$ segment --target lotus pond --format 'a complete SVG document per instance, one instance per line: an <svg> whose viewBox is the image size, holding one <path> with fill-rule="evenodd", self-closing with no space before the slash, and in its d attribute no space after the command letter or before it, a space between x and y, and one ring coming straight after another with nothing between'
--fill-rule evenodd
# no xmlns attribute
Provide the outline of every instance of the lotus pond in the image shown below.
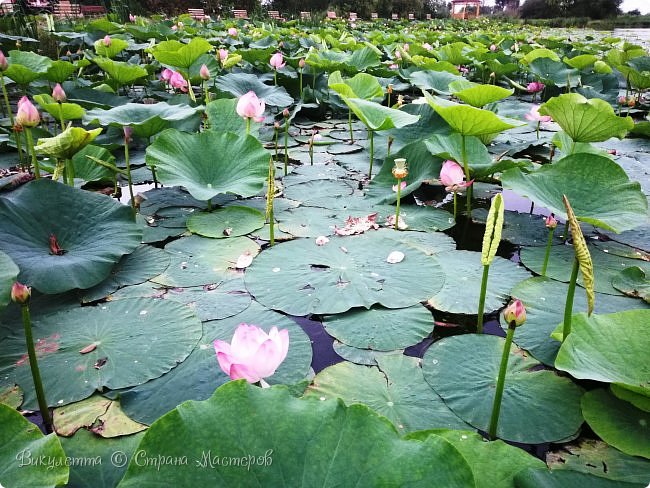
<svg viewBox="0 0 650 488"><path fill-rule="evenodd" d="M0 77L4 111L0 132L0 475L1 486L307 486L574 487L647 486L650 481L650 225L648 214L650 143L650 55L643 47L593 32L549 32L489 22L331 22L315 25L196 21L184 16L173 20L139 19L124 25L106 20L51 25L56 53L38 53L36 40L1 35Z"/></svg>

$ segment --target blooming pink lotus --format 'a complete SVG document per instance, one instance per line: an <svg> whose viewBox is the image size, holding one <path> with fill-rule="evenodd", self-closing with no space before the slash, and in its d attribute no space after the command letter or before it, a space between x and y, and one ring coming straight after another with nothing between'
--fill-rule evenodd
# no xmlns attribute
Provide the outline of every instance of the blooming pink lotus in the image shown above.
<svg viewBox="0 0 650 488"><path fill-rule="evenodd" d="M161 73L161 81L168 83L170 80L174 72L174 71L168 68L165 68Z"/></svg>
<svg viewBox="0 0 650 488"><path fill-rule="evenodd" d="M57 83L54 88L52 92L52 98L56 101L60 103L65 102L67 97L65 92L59 83Z"/></svg>
<svg viewBox="0 0 650 488"><path fill-rule="evenodd" d="M3 52L0 49L0 71L6 71L8 68L8 62Z"/></svg>
<svg viewBox="0 0 650 488"><path fill-rule="evenodd" d="M278 331L277 327L272 327L268 334L257 326L241 323L236 330L230 343L219 340L214 340L214 346L220 368L234 380L243 378L252 383L260 382L264 386L263 378L272 376L286 357L289 345L289 334L287 329Z"/></svg>
<svg viewBox="0 0 650 488"><path fill-rule="evenodd" d="M548 122L552 121L552 117L548 115L540 115L539 112L540 105L532 105L530 112L526 113L524 116L526 120L536 122Z"/></svg>
<svg viewBox="0 0 650 488"><path fill-rule="evenodd" d="M442 166L439 179L444 186L447 192L456 192L471 185L474 180L470 180L469 182L464 182L464 172L462 167L457 163L448 159Z"/></svg>
<svg viewBox="0 0 650 488"><path fill-rule="evenodd" d="M21 127L34 127L40 123L40 116L38 111L25 95L19 101L17 107L17 113L15 119L16 124Z"/></svg>
<svg viewBox="0 0 650 488"><path fill-rule="evenodd" d="M432 45L428 43L424 43L423 45L422 43L422 48L423 48L428 51L430 51L434 48L433 47Z"/></svg>
<svg viewBox="0 0 650 488"><path fill-rule="evenodd" d="M228 29L228 35L232 36L233 37L237 37L238 33L237 29L233 27L232 27Z"/></svg>
<svg viewBox="0 0 650 488"><path fill-rule="evenodd" d="M183 92L188 92L188 83L183 76L179 72L173 71L171 76L169 80L170 85L175 89L179 89Z"/></svg>
<svg viewBox="0 0 650 488"><path fill-rule="evenodd" d="M544 90L545 86L542 82L535 81L530 83L527 86L527 91L530 93L534 93L532 94L538 93Z"/></svg>
<svg viewBox="0 0 650 488"><path fill-rule="evenodd" d="M283 68L286 64L283 58L283 54L280 52L276 52L270 59L269 64L276 70Z"/></svg>
<svg viewBox="0 0 650 488"><path fill-rule="evenodd" d="M252 90L239 98L236 108L238 115L246 119L252 119L256 122L261 122L264 120L265 102L257 97L254 91Z"/></svg>
<svg viewBox="0 0 650 488"><path fill-rule="evenodd" d="M138 17L132 14L129 14L129 21L132 22L136 22L137 18Z"/></svg>

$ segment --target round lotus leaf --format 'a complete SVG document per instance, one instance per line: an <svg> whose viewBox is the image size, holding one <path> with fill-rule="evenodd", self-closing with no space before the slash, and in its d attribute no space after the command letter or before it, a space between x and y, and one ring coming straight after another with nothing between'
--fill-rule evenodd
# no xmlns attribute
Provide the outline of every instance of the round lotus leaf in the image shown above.
<svg viewBox="0 0 650 488"><path fill-rule="evenodd" d="M181 132L174 129L168 129L160 134L153 143L147 147L146 163L150 166L155 166L158 180L167 186L183 186L194 198L206 201L219 194L229 193L246 197L254 196L263 189L267 177L270 154L253 136L241 136L228 132L207 131L193 134Z"/></svg>
<svg viewBox="0 0 650 488"><path fill-rule="evenodd" d="M650 341L650 310L631 310L602 315L594 315L579 314L572 317L571 332L562 343L555 362L556 368L567 372L575 378L592 380L609 383L613 383L632 388L650 397L650 357L647 353L647 345Z"/></svg>
<svg viewBox="0 0 650 488"><path fill-rule="evenodd" d="M0 251L0 309L10 302L11 290L14 283L19 273L19 269L7 254Z"/></svg>
<svg viewBox="0 0 650 488"><path fill-rule="evenodd" d="M527 315L526 327L518 328L514 341L521 347L527 350L538 360L552 367L561 343L550 337L557 325L563 322L563 315L568 289L568 284L558 282L549 278L541 277L534 277L517 284L511 291L512 296L521 300L525 304ZM648 307L638 300L630 298L596 293L594 307L595 313L602 314L611 313L623 310ZM587 312L587 301L584 293L576 293L574 297L573 313ZM498 317L503 328L507 328L507 324L503 323L502 317Z"/></svg>
<svg viewBox="0 0 650 488"><path fill-rule="evenodd" d="M377 358L384 356L401 355L405 352L403 350L381 351L376 351L368 349L364 349L356 348L335 340L333 343L333 349L337 356L344 359L344 360L355 364L369 366L378 366ZM337 360L332 362L335 364L338 362L338 357Z"/></svg>
<svg viewBox="0 0 650 488"><path fill-rule="evenodd" d="M280 86L271 86L262 82L257 74L249 73L229 73L222 76L218 76L215 81L215 85L220 91L227 92L238 98L244 95L250 91L254 91L258 97L264 101L266 105L280 107L286 107L292 105L294 101L293 97L289 95L284 87Z"/></svg>
<svg viewBox="0 0 650 488"><path fill-rule="evenodd" d="M438 428L460 429L467 428L467 424L457 417L424 380L418 358L401 355L377 357L378 367L368 367L345 362L329 367L317 374L305 396L317 396L320 400L336 398L340 398L347 404L362 403L389 419L401 433Z"/></svg>
<svg viewBox="0 0 650 488"><path fill-rule="evenodd" d="M192 207L204 209L208 206L205 201L196 200L186 191L179 187L161 187L151 189L141 194L143 200L141 201L139 210L142 215L153 216L157 214L157 212L166 207ZM212 200L214 204L222 205L234 197L230 195L224 195L220 197L218 203L216 198Z"/></svg>
<svg viewBox="0 0 650 488"><path fill-rule="evenodd" d="M120 300L93 307L74 308L47 315L33 315L32 319L35 342L43 384L49 405L60 406L86 398L96 390L123 388L143 383L167 372L185 359L201 337L201 323L187 306L170 301L137 298ZM35 408L36 402L26 349L23 329L13 322L5 323L0 332L0 375L12 378L25 392L25 408Z"/></svg>
<svg viewBox="0 0 650 488"><path fill-rule="evenodd" d="M563 440L576 435L583 421L580 409L580 399L584 391L568 379L557 375L549 370L538 370L539 363L513 344L509 356L497 435L501 439L526 443L539 443ZM501 358L505 342L503 338L495 336L468 334L443 339L436 342L428 349L423 358L423 370L425 379L459 417L480 430L488 430Z"/></svg>
<svg viewBox="0 0 650 488"><path fill-rule="evenodd" d="M133 486L142 487L163 479L173 485L192 484L198 486L268 486L285 487L334 485L338 486L419 485L433 487L471 486L474 482L469 466L459 452L443 439L433 436L422 442L403 440L388 421L362 405L345 406L338 400L321 401L315 398L294 399L286 388L277 387L261 389L239 380L220 387L210 399L202 402L187 402L158 420L147 432L138 449L147 452L147 456L187 456L187 465L144 466L132 460L120 485L125 488ZM233 469L233 462L243 456L247 466L242 469ZM195 460L206 464L211 469L198 469ZM270 411L275 419L269 422ZM214 463L213 457L223 462Z"/></svg>
<svg viewBox="0 0 650 488"><path fill-rule="evenodd" d="M44 293L59 293L75 288L85 289L95 285L103 280L109 275L114 264L124 255L133 251L140 243L142 231L134 221L130 208L119 203L107 196L76 189L47 179L39 179L26 184L0 200L0 249L8 254L21 270L18 280ZM52 254L50 247L50 240L54 235L63 254Z"/></svg>
<svg viewBox="0 0 650 488"><path fill-rule="evenodd" d="M189 304L201 321L205 321L221 319L235 315L246 309L251 303L251 296L246 292L242 276L237 278L201 287L181 288L171 288L165 293L164 298Z"/></svg>
<svg viewBox="0 0 650 488"><path fill-rule="evenodd" d="M481 262L481 253L461 250L456 250L437 254L438 261L446 276L442 289L427 302L436 309L451 313L477 314L483 270ZM517 283L530 277L526 270L511 261L497 256L490 265L485 304L485 313L490 313L501 308L511 295L511 290Z"/></svg>
<svg viewBox="0 0 650 488"><path fill-rule="evenodd" d="M289 161L296 161L302 165L309 166L319 166L328 165L332 164L334 160L334 156L326 152L318 152L314 149L313 156L310 156L307 150L297 150L289 152Z"/></svg>
<svg viewBox="0 0 650 488"><path fill-rule="evenodd" d="M643 488L643 484L624 483L620 481L614 481L595 476L585 473L566 470L530 469L525 469L518 473L514 478L515 486L522 488L537 488L541 487L550 488L564 488L569 486L573 488Z"/></svg>
<svg viewBox="0 0 650 488"><path fill-rule="evenodd" d="M65 485L68 481L69 468L66 462L66 457L58 437L54 434L44 436L36 425L30 422L14 409L4 404L0 404L0 424L2 428L0 432L0 461L3 467L0 477L0 484L9 487L52 487Z"/></svg>
<svg viewBox="0 0 650 488"><path fill-rule="evenodd" d="M416 248L424 252L429 255L457 249L456 248L456 243L451 237L441 232L401 232L396 235L387 229L381 232L391 232L393 237L404 243Z"/></svg>
<svg viewBox="0 0 650 488"><path fill-rule="evenodd" d="M212 238L223 238L241 236L248 234L262 227L265 222L265 217L263 213L253 208L242 206L229 206L217 209L211 212L196 213L189 218L187 222L187 228L193 233Z"/></svg>
<svg viewBox="0 0 650 488"><path fill-rule="evenodd" d="M279 223L278 227L283 231L295 237L303 237L314 238L322 235L327 236L334 235L334 226L342 226L344 221L348 215L346 210L332 210L315 207L300 207L274 214Z"/></svg>
<svg viewBox="0 0 650 488"><path fill-rule="evenodd" d="M599 229L599 232L603 233L612 240L640 249L647 252L650 252L650 223L647 223L638 227L633 230L626 231L619 234L611 232L606 232Z"/></svg>
<svg viewBox="0 0 650 488"><path fill-rule="evenodd" d="M329 334L344 343L357 348L384 351L388 351L405 348L418 343L433 331L434 326L432 313L420 304L412 307L397 309L389 309L375 306L368 310L364 309L354 309L344 313L323 317L323 325Z"/></svg>
<svg viewBox="0 0 650 488"><path fill-rule="evenodd" d="M305 206L331 208L343 208L349 206L353 200L351 197L355 189L343 180L326 180L324 181L312 181L290 186L285 188L284 195L286 198L294 200Z"/></svg>
<svg viewBox="0 0 650 488"><path fill-rule="evenodd" d="M309 374L312 357L311 341L304 331L291 319L263 307L253 301L249 307L237 315L220 320L205 322L203 336L188 358L168 373L156 379L122 392L120 398L122 408L130 417L138 421L150 424L162 415L187 400L203 400L209 398L217 387L229 381L229 377L220 369L213 345L215 338L230 342L236 329L241 323L254 324L267 331L273 326L289 330L289 349L286 358L273 375L265 380L270 384L281 384L292 385L301 381Z"/></svg>
<svg viewBox="0 0 650 488"><path fill-rule="evenodd" d="M434 258L427 256L420 251L380 233L370 232L360 236L334 237L325 246L317 246L314 239L299 239L277 245L258 256L247 270L245 277L247 288L260 303L292 315L302 316L312 313L340 313L355 307L370 307L377 303L389 308L401 308L416 304L439 291L444 279L441 268ZM390 264L385 260L393 250L405 253L405 257L400 263Z"/></svg>
<svg viewBox="0 0 650 488"><path fill-rule="evenodd" d="M604 389L595 389L586 393L582 400L582 410L586 421L596 434L603 440L613 447L629 455L643 457L650 460L650 413L636 408L628 402L619 399Z"/></svg>
<svg viewBox="0 0 650 488"><path fill-rule="evenodd" d="M612 279L612 283L613 287L628 296L642 298L646 303L650 303L650 279L644 270L639 267L630 267L625 269Z"/></svg>
<svg viewBox="0 0 650 488"><path fill-rule="evenodd" d="M596 247L607 253L619 256L633 259L637 259L645 261L650 261L650 253L635 248L615 241L605 240L606 241L595 240L591 243Z"/></svg>
<svg viewBox="0 0 650 488"><path fill-rule="evenodd" d="M106 280L91 288L83 291L82 296L82 302L89 302L102 299L124 286L140 284L162 273L170 265L170 258L169 254L160 249L149 246L140 246L132 253L122 258L114 267L110 275Z"/></svg>
<svg viewBox="0 0 650 488"><path fill-rule="evenodd" d="M285 187L310 181L321 180L334 180L346 177L348 174L346 170L335 164L331 164L327 165L317 165L313 166L309 165L296 167L290 174L284 177L282 181Z"/></svg>
<svg viewBox="0 0 650 488"><path fill-rule="evenodd" d="M168 244L164 249L171 254L171 262L166 271L151 280L156 283L170 287L182 287L201 286L219 282L226 278L230 277L239 257L247 252L256 257L260 250L260 246L250 239L245 237L238 237L227 239L211 239L198 236L190 236L179 239Z"/></svg>
<svg viewBox="0 0 650 488"><path fill-rule="evenodd" d="M594 246L589 245L589 250L593 264L594 274L594 287L597 292L614 295L623 295L623 293L612 286L612 282L623 269L630 267L640 267L646 274L650 272L650 262L627 258L608 253ZM569 282L573 262L575 258L575 253L572 246L553 246L550 253L546 275L552 279L567 283ZM521 263L529 269L537 273L541 271L545 253L545 248L540 247L522 248L520 252ZM582 286L582 276L578 276L578 284Z"/></svg>
<svg viewBox="0 0 650 488"><path fill-rule="evenodd" d="M5 386L0 386L0 404L7 405L15 409L17 409L22 405L23 401L23 394L22 390L19 386L15 385L9 385Z"/></svg>

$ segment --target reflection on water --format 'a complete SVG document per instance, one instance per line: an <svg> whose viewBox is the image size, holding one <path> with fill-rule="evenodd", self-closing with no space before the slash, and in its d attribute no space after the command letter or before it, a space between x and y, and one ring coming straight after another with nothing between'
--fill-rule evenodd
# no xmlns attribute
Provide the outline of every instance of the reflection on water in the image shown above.
<svg viewBox="0 0 650 488"><path fill-rule="evenodd" d="M646 48L650 48L650 29L646 28L632 28L628 29L624 28L617 28L612 33L613 37L619 37L633 43L643 44Z"/></svg>

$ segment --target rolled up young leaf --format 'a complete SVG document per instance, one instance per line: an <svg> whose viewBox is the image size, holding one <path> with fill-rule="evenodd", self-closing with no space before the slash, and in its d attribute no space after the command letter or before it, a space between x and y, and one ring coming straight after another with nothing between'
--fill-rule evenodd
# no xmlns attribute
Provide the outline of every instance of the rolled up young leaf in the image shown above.
<svg viewBox="0 0 650 488"><path fill-rule="evenodd" d="M502 194L500 193L493 198L486 222L486 227L483 239L481 261L482 265L490 265L495 256L501 239L501 235L504 221L504 207Z"/></svg>
<svg viewBox="0 0 650 488"><path fill-rule="evenodd" d="M565 194L563 196L563 201L567 211L568 220L571 231L573 244L576 258L578 260L579 268L583 278L583 285L586 291L588 306L588 315L591 315L594 307L594 275L592 259L588 249L586 241L582 233L579 223Z"/></svg>

